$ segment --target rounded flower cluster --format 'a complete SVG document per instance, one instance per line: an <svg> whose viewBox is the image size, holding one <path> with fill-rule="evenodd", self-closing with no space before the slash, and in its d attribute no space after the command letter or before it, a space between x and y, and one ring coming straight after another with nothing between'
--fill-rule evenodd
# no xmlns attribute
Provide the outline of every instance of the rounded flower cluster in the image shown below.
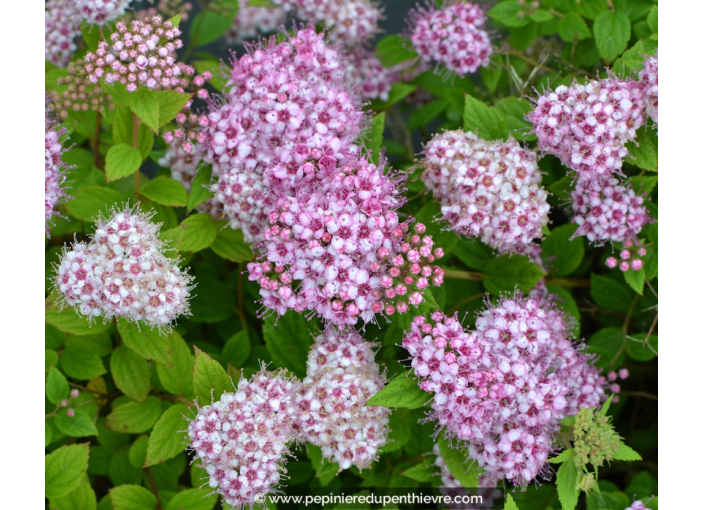
<svg viewBox="0 0 704 510"><path fill-rule="evenodd" d="M356 330L340 330L332 327L317 337L308 355L307 377L303 380L295 401L300 430L299 439L321 447L323 456L339 464L340 470L355 466L361 469L368 468L378 458L379 450L387 441L390 409L378 406L364 407L365 402L384 387L386 380L374 358L373 343L365 341Z"/></svg>
<svg viewBox="0 0 704 510"><path fill-rule="evenodd" d="M128 26L122 22L117 22L115 32L110 35L110 43L101 40L95 53L87 52L85 59L85 68L91 83L98 83L102 78L107 85L119 82L125 85L128 92L134 92L140 84L152 89L174 89L185 86L188 82L180 75L185 74L186 65L176 62L176 50L182 47L182 41L177 38L182 32L169 21L162 22L161 16L145 17L144 20L133 20Z"/></svg>
<svg viewBox="0 0 704 510"><path fill-rule="evenodd" d="M285 10L281 8L251 7L247 5L250 0L241 0L239 3L239 9L232 25L225 35L227 40L230 44L243 41L254 37L261 33L271 33L286 22L287 14Z"/></svg>
<svg viewBox="0 0 704 510"><path fill-rule="evenodd" d="M488 141L478 138L474 133L455 130L436 135L426 146L423 179L427 187L440 202L443 218L450 223L450 229L466 235L479 237L486 244L503 252L519 252L535 238L542 238L542 229L548 222L547 192L540 186L541 176L535 152L523 148L513 138L508 141Z"/></svg>
<svg viewBox="0 0 704 510"><path fill-rule="evenodd" d="M182 0L159 0L156 7L151 7L135 12L135 19L144 19L145 17L152 16L159 14L168 19L169 19L176 15L181 15L181 22L186 22L189 18L189 12L193 9L193 5L191 2ZM211 4L211 8L216 7Z"/></svg>
<svg viewBox="0 0 704 510"><path fill-rule="evenodd" d="M55 112L56 116L62 119L66 119L71 111L77 112L90 110L104 113L107 108L111 110L116 107L112 102L112 96L104 92L100 84L93 84L88 80L83 59L68 63L66 76L57 78L57 85L67 87L62 91L53 90L49 92L53 104L49 106L50 110Z"/></svg>
<svg viewBox="0 0 704 510"><path fill-rule="evenodd" d="M604 396L602 386L605 381L569 336L566 317L550 302L518 296L506 297L480 314L476 322L476 331L465 331L457 319L435 312L428 323L423 315L415 317L402 343L412 356L412 367L419 378L421 388L434 394L430 417L437 420L438 430L446 427L446 436L466 442L470 456L485 470L484 481L491 484L504 478L524 487L539 474L547 472L546 460L553 447L553 434L560 429L560 419L577 413L580 407L596 407Z"/></svg>
<svg viewBox="0 0 704 510"><path fill-rule="evenodd" d="M597 468L602 466L604 462L613 460L614 455L619 446L620 439L610 422L610 417L600 412L594 412L594 409L583 409L576 414L573 430L574 438L573 442L574 454L573 458L576 465L581 468L585 467L588 463Z"/></svg>
<svg viewBox="0 0 704 510"><path fill-rule="evenodd" d="M639 74L639 80L642 87L645 105L645 112L657 125L658 121L658 58L657 55L654 57L647 57L644 63L644 67Z"/></svg>
<svg viewBox="0 0 704 510"><path fill-rule="evenodd" d="M447 68L461 76L474 72L480 67L486 67L489 63L492 47L488 34L484 28L486 17L481 8L471 3L455 1L439 9L435 6L435 2L429 3L423 8L419 7L410 13L410 39L414 47L425 62L435 61L443 63Z"/></svg>
<svg viewBox="0 0 704 510"><path fill-rule="evenodd" d="M49 223L53 215L59 215L54 209L58 203L67 196L62 186L66 178L65 173L67 166L61 159L63 153L67 151L62 145L59 139L66 133L66 129L62 128L58 129L54 122L50 120L45 111L45 227L46 235L49 236Z"/></svg>
<svg viewBox="0 0 704 510"><path fill-rule="evenodd" d="M389 98L389 93L391 89L391 85L400 78L399 73L392 68L384 67L373 52L361 46L357 46L349 52L349 61L347 67L347 74L349 82L355 87L364 100L368 100L379 99L386 102Z"/></svg>
<svg viewBox="0 0 704 510"><path fill-rule="evenodd" d="M102 316L105 322L114 317L122 317L134 322L142 321L151 327L168 328L179 315L190 314L188 301L192 278L178 267L178 260L167 258L164 254L165 249L158 237L159 225L150 222L153 213L144 214L133 208L127 207L121 211L114 211L110 218L99 218L96 223L96 230L89 243L78 242L74 244L71 250L65 249L56 270L55 286L61 296L62 306L68 305L74 307L77 313L91 319Z"/></svg>
<svg viewBox="0 0 704 510"><path fill-rule="evenodd" d="M575 83L569 87L561 86L537 99L535 108L527 116L538 138L538 146L543 152L558 156L563 164L577 173L579 180L588 185L620 172L623 158L628 154L626 143L635 140L637 130L644 122L644 104L642 88L638 82L610 78L597 81L591 81L584 85Z"/></svg>
<svg viewBox="0 0 704 510"><path fill-rule="evenodd" d="M624 509L625 510L651 510L645 506L647 504L640 500L635 500L630 506Z"/></svg>
<svg viewBox="0 0 704 510"><path fill-rule="evenodd" d="M400 223L395 210L403 203L395 181L382 173L380 169L362 159L352 165L336 168L333 159L328 168L324 157L317 162L318 171L334 174L309 192L300 190L294 197L280 198L270 216L260 261L248 264L250 280L259 281L263 305L282 315L290 308L296 311L312 310L324 319L338 325L355 325L359 317L365 322L373 321L375 313L407 313L409 305L418 306L424 299L422 291L431 284L441 285L444 271L431 263L443 255L441 248L433 249L433 238L423 235L426 226L416 223L411 234L408 223Z"/></svg>
<svg viewBox="0 0 704 510"><path fill-rule="evenodd" d="M297 383L281 374L270 373L263 369L248 380L242 377L235 393L224 392L218 402L198 408L198 415L188 424L188 435L191 448L210 477L209 486L223 496L226 503L238 509L260 503L260 497L275 492L281 477L280 470L286 460L285 456L290 453L286 445L295 438L295 411L292 400Z"/></svg>
<svg viewBox="0 0 704 510"><path fill-rule="evenodd" d="M309 155L324 154L323 165L355 158L359 148L352 144L358 139L364 126L365 116L358 104L358 98L350 93L344 81L345 66L337 50L326 45L322 34L316 34L312 27L297 31L290 39L278 44L273 39L234 61L225 95L219 104L213 104L205 128L205 161L213 165L213 175L217 179L212 188L233 228L242 228L247 241L257 243L263 240L268 213L274 205L277 195L295 188L299 179L309 180L316 176L310 174Z"/></svg>
<svg viewBox="0 0 704 510"><path fill-rule="evenodd" d="M103 25L124 15L126 9L132 0L73 0L83 19L89 24L94 25Z"/></svg>
<svg viewBox="0 0 704 510"><path fill-rule="evenodd" d="M612 269L618 267L621 271L625 272L631 269L637 271L643 268L643 262L642 257L647 256L647 251L645 247L639 246L630 239L623 242L623 248L619 253L619 259L612 256L607 258L605 262L608 267Z"/></svg>
<svg viewBox="0 0 704 510"><path fill-rule="evenodd" d="M621 242L629 240L636 240L637 235L651 220L644 205L645 194L639 196L632 190L630 182L620 183L617 177L589 183L578 181L576 188L572 193L572 206L575 215L573 220L578 226L574 236L585 235L590 242L601 245L607 242Z"/></svg>

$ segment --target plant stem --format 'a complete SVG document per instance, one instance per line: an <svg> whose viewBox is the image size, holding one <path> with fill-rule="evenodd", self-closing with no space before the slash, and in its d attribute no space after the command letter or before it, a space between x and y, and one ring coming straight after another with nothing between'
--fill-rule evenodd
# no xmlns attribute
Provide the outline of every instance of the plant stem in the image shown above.
<svg viewBox="0 0 704 510"><path fill-rule="evenodd" d="M133 123L132 144L132 148L138 149L139 135L139 131L140 121L136 114L133 111L132 116ZM135 194L139 192L140 186L140 171L138 168L134 175Z"/></svg>
<svg viewBox="0 0 704 510"><path fill-rule="evenodd" d="M458 279L479 281L484 279L484 274L479 272L467 271L448 269L443 269L445 278L451 278Z"/></svg>
<svg viewBox="0 0 704 510"><path fill-rule="evenodd" d="M163 506L161 502L158 488L150 472L149 468L144 467L145 474L152 490L157 500L157 504L156 509L159 510L163 510Z"/></svg>

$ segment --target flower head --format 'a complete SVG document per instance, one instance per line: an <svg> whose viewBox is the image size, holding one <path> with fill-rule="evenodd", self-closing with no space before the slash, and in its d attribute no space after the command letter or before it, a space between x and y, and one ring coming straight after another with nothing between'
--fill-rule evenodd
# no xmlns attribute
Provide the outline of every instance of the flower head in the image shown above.
<svg viewBox="0 0 704 510"><path fill-rule="evenodd" d="M287 16L286 10L282 8L252 7L248 6L249 0L240 0L237 14L232 25L225 35L228 43L234 43L253 38L260 33L266 34L272 32L285 23Z"/></svg>
<svg viewBox="0 0 704 510"><path fill-rule="evenodd" d="M643 68L639 74L639 80L642 86L645 105L645 112L657 125L658 121L658 55L654 57L646 57Z"/></svg>
<svg viewBox="0 0 704 510"><path fill-rule="evenodd" d="M64 148L60 139L66 132L66 128L58 128L55 122L49 119L48 112L45 111L45 227L46 235L49 235L49 223L52 216L60 214L54 209L58 204L68 196L62 186L66 180L65 172L67 165L61 160L62 156L68 149Z"/></svg>

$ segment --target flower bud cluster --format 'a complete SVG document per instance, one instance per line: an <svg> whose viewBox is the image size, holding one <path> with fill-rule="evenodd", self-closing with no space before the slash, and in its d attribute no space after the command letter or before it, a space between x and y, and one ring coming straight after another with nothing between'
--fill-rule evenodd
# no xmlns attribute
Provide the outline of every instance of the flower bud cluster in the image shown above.
<svg viewBox="0 0 704 510"><path fill-rule="evenodd" d="M646 113L657 125L658 121L658 55L654 57L646 57L643 70L639 72L639 80L643 89L643 93Z"/></svg>
<svg viewBox="0 0 704 510"><path fill-rule="evenodd" d="M476 331L466 331L457 319L435 312L429 322L422 316L415 317L402 343L411 355L411 365L420 382L421 389L434 393L430 418L437 420L438 431L445 427L447 437L466 442L470 456L485 470L484 481L490 484L504 478L524 487L539 474L547 472L546 460L553 447L553 436L560 428L559 420L570 415L575 415L580 407L596 407L604 396L603 380L590 362L590 357L580 352L582 346L574 344L568 332L568 320L552 303L519 295L501 298L496 306L491 306L477 317Z"/></svg>
<svg viewBox="0 0 704 510"><path fill-rule="evenodd" d="M503 252L518 252L536 238L542 238L542 229L548 222L547 192L540 186L541 176L535 152L523 148L513 138L508 141L485 141L473 133L456 130L437 134L425 147L423 180L428 188L440 202L443 218L450 223L450 229L466 235L479 237L484 243Z"/></svg>
<svg viewBox="0 0 704 510"><path fill-rule="evenodd" d="M45 111L45 232L48 237L50 227L49 223L52 216L60 214L54 210L58 204L68 196L62 187L66 178L65 171L67 167L66 163L61 160L62 156L68 149L64 148L60 139L66 132L66 128L57 128L56 123L48 118L48 112Z"/></svg>
<svg viewBox="0 0 704 510"><path fill-rule="evenodd" d="M225 35L227 42L231 44L243 41L254 37L261 33L266 34L274 31L286 22L287 16L286 10L282 8L252 7L248 6L249 0L240 0L239 5L239 9L232 25Z"/></svg>
<svg viewBox="0 0 704 510"><path fill-rule="evenodd" d="M486 16L480 7L471 3L454 1L442 8L437 8L434 2L430 2L423 8L419 7L410 13L410 39L414 47L424 61L428 62L435 61L445 64L447 68L461 76L476 72L479 67L486 67L489 63L492 47L488 34L484 28Z"/></svg>
<svg viewBox="0 0 704 510"><path fill-rule="evenodd" d="M610 422L610 417L593 409L581 408L576 416L573 431L574 439L573 443L574 453L574 461L579 468L584 468L588 463L597 468L602 466L604 462L613 460L614 454L619 447L620 439Z"/></svg>
<svg viewBox="0 0 704 510"><path fill-rule="evenodd" d="M86 53L85 66L90 82L96 84L103 80L106 84L121 83L125 85L128 92L135 92L139 84L152 89L174 89L186 87L188 83L186 75L193 72L191 67L176 61L176 50L182 47L182 42L178 37L182 32L169 21L163 21L160 15L132 21L128 25L123 22L117 22L116 31L111 34L109 42L104 40L99 43L96 51Z"/></svg>
<svg viewBox="0 0 704 510"><path fill-rule="evenodd" d="M308 354L307 373L295 398L296 413L300 429L299 439L321 447L323 457L338 463L340 470L355 466L360 469L368 468L378 457L380 448L387 443L390 409L379 406L365 407L366 401L384 387L386 378L374 360L373 343L366 341L356 330L342 330L332 327L317 337Z"/></svg>
<svg viewBox="0 0 704 510"><path fill-rule="evenodd" d="M625 272L631 269L635 271L642 270L644 261L641 258L646 256L647 252L646 248L635 243L630 238L623 243L622 250L618 253L619 257L618 259L612 256L606 259L605 264L611 269L618 267L621 271Z"/></svg>
<svg viewBox="0 0 704 510"><path fill-rule="evenodd" d="M224 392L219 401L199 408L197 415L189 424L187 432L190 446L210 477L209 486L224 497L225 502L239 509L261 503L261 497L275 492L281 477L280 473L289 451L286 445L294 439L296 414L292 399L298 382L284 375L269 372L263 369L249 379L241 379L234 393Z"/></svg>
<svg viewBox="0 0 704 510"><path fill-rule="evenodd" d="M100 84L95 84L89 81L83 59L68 63L67 75L56 79L59 86L66 85L66 89L61 92L54 90L49 92L52 103L49 107L59 118L66 119L71 111L96 111L103 113L108 109L112 110L115 106L112 102L112 96L105 93Z"/></svg>
<svg viewBox="0 0 704 510"><path fill-rule="evenodd" d="M418 223L411 230L407 222L401 223L395 211L402 203L403 198L398 191L398 178L384 175L380 168L361 159L354 164L337 168L334 159L323 156L310 171L326 176L308 190L299 189L295 196L280 198L270 215L261 249L263 253L259 260L248 265L249 279L259 281L264 305L282 315L290 308L296 311L311 310L327 321L340 325L354 325L360 317L365 323L373 320L376 313L406 313L411 305L416 307L424 300L423 293L426 286L442 284L444 274L441 268L432 265L435 259L444 256L441 248L434 249L431 236L424 236L425 226Z"/></svg>
<svg viewBox="0 0 704 510"><path fill-rule="evenodd" d="M635 240L644 226L652 221L644 205L645 193L639 196L633 191L630 181L620 182L616 177L590 182L578 181L575 189L572 193L572 207L575 215L573 220L578 226L574 236L585 235L590 242L601 245L607 242L623 242L629 240Z"/></svg>
<svg viewBox="0 0 704 510"><path fill-rule="evenodd" d="M61 297L61 305L73 306L77 313L91 319L101 316L106 321L115 317L122 317L133 322L142 321L150 327L169 328L179 315L189 315L188 301L192 277L178 267L178 260L168 258L164 255L165 247L158 237L159 225L150 222L153 213L143 213L126 206L123 210L114 211L109 218L98 217L95 231L89 243L76 242L70 250L65 248L56 270L55 287Z"/></svg>

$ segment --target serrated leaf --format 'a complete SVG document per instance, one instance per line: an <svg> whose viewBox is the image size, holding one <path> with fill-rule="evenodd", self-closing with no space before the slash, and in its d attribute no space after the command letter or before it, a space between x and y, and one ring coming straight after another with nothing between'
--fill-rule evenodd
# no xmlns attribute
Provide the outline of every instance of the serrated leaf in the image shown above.
<svg viewBox="0 0 704 510"><path fill-rule="evenodd" d="M129 448L128 458L133 467L138 468L142 468L145 462L147 450L148 440L148 435L140 435Z"/></svg>
<svg viewBox="0 0 704 510"><path fill-rule="evenodd" d="M658 33L658 5L653 5L648 14L647 19L648 28L654 33Z"/></svg>
<svg viewBox="0 0 704 510"><path fill-rule="evenodd" d="M88 467L89 451L89 447L88 443L80 443L61 447L54 451L50 454L45 456L45 497L52 499L65 496L77 488L86 472Z"/></svg>
<svg viewBox="0 0 704 510"><path fill-rule="evenodd" d="M658 172L658 155L657 150L645 126L638 130L635 142L629 142L626 146L628 153L626 160L639 168L654 172Z"/></svg>
<svg viewBox="0 0 704 510"><path fill-rule="evenodd" d="M102 333L106 331L110 328L111 324L94 320L92 327L87 318L78 316L72 307L61 311L53 308L45 311L45 322L55 327L60 331L76 335L85 335Z"/></svg>
<svg viewBox="0 0 704 510"><path fill-rule="evenodd" d="M401 475L416 481L423 482L429 482L437 477L437 470L435 470L425 464L421 463L414 466L401 472Z"/></svg>
<svg viewBox="0 0 704 510"><path fill-rule="evenodd" d="M108 473L110 480L114 485L131 484L136 484L141 483L143 476L143 470L139 468L135 468L131 463L129 457L130 445L126 445L119 448L111 457L108 464Z"/></svg>
<svg viewBox="0 0 704 510"><path fill-rule="evenodd" d="M222 355L224 362L228 363L237 368L241 368L247 360L251 352L251 343L247 331L243 330L230 337L223 348Z"/></svg>
<svg viewBox="0 0 704 510"><path fill-rule="evenodd" d="M105 168L108 181L112 181L132 175L140 168L142 161L141 153L138 149L133 148L126 144L122 143L114 145L108 150L105 161Z"/></svg>
<svg viewBox="0 0 704 510"><path fill-rule="evenodd" d="M381 452L388 452L395 451L402 448L411 438L413 424L410 418L408 410L404 409L395 409L391 414L389 421L389 430L387 443L381 448Z"/></svg>
<svg viewBox="0 0 704 510"><path fill-rule="evenodd" d="M171 354L170 359L170 367L162 364L157 364L156 370L161 383L168 392L177 395L182 395L190 399L193 393L193 370L195 359L190 348L183 339L177 332L173 331L170 337Z"/></svg>
<svg viewBox="0 0 704 510"><path fill-rule="evenodd" d="M634 450L620 441L617 449L614 453L614 459L624 461L637 461L642 460L642 457Z"/></svg>
<svg viewBox="0 0 704 510"><path fill-rule="evenodd" d="M459 449L451 447L448 442L444 437L438 437L437 441L441 455L451 473L458 481L462 487L470 488L479 486L479 476L481 472L476 463L468 454L465 448Z"/></svg>
<svg viewBox="0 0 704 510"><path fill-rule="evenodd" d="M201 213L189 216L177 227L166 231L161 234L162 240L170 242L170 246L182 252L197 252L208 248L215 240L219 231L217 222L208 214Z"/></svg>
<svg viewBox="0 0 704 510"><path fill-rule="evenodd" d="M602 58L608 62L615 60L625 50L631 34L631 24L630 20L626 14L620 11L613 12L608 9L604 9L596 18L594 22L593 31L596 45Z"/></svg>
<svg viewBox="0 0 704 510"><path fill-rule="evenodd" d="M200 405L210 404L211 400L216 401L220 400L222 393L234 390L231 381L222 365L200 349L194 346L195 354L195 360L193 372L194 376L194 392Z"/></svg>
<svg viewBox="0 0 704 510"><path fill-rule="evenodd" d="M529 24L531 20L525 15L526 11L525 6L520 5L515 1L505 1L497 4L487 12L488 16L508 27L522 27ZM519 12L523 12L523 16L519 16Z"/></svg>
<svg viewBox="0 0 704 510"><path fill-rule="evenodd" d="M135 115L146 125L153 131L157 133L159 126L159 103L156 96L156 92L144 86L140 86L131 96L130 108Z"/></svg>
<svg viewBox="0 0 704 510"><path fill-rule="evenodd" d="M558 470L556 479L558 496L559 500L562 505L563 510L572 510L576 507L579 497L580 492L577 486L578 469L573 462L563 462Z"/></svg>
<svg viewBox="0 0 704 510"><path fill-rule="evenodd" d="M161 414L161 405L158 398L151 396L142 403L131 401L115 408L107 417L105 422L108 429L122 433L142 433L148 431L156 422Z"/></svg>
<svg viewBox="0 0 704 510"><path fill-rule="evenodd" d="M68 383L64 375L58 370L52 366L49 371L46 382L46 396L49 401L54 404L58 404L62 400L68 398L69 394L69 388Z"/></svg>
<svg viewBox="0 0 704 510"><path fill-rule="evenodd" d="M276 365L281 368L286 368L291 371L301 379L305 377L307 356L310 347L314 342L310 331L315 329L315 323L310 323L303 315L290 311L281 317L270 317L264 322L263 335L267 349Z"/></svg>
<svg viewBox="0 0 704 510"><path fill-rule="evenodd" d="M495 109L488 106L481 101L465 93L465 101L463 118L465 131L471 131L477 134L481 138L488 140L508 139L508 129L502 115Z"/></svg>
<svg viewBox="0 0 704 510"><path fill-rule="evenodd" d="M158 124L160 128L165 125L175 118L177 114L181 111L191 98L193 94L179 92L174 90L162 90L153 92L154 95L158 104Z"/></svg>
<svg viewBox="0 0 704 510"><path fill-rule="evenodd" d="M229 9L224 12L217 12L209 10L197 13L190 25L190 39L194 47L203 46L218 39L225 34L232 25L237 13L237 8Z"/></svg>
<svg viewBox="0 0 704 510"><path fill-rule="evenodd" d="M626 352L631 359L642 362L646 362L656 358L657 357L658 343L658 336L652 334L648 337L646 333L638 333L626 339ZM648 338L648 345L646 345L644 341L647 336Z"/></svg>
<svg viewBox="0 0 704 510"><path fill-rule="evenodd" d="M117 322L118 331L125 345L141 356L146 359L152 359L163 364L170 365L170 339L168 333L161 334L157 328L151 328L146 325L128 321L121 317Z"/></svg>
<svg viewBox="0 0 704 510"><path fill-rule="evenodd" d="M371 128L369 134L369 139L367 143L367 147L372 153L372 158L375 163L379 163L379 158L382 145L385 119L385 112L374 115L372 118Z"/></svg>
<svg viewBox="0 0 704 510"><path fill-rule="evenodd" d="M375 50L375 54L383 66L388 67L392 67L402 62L416 58L418 55L412 48L411 41L400 35L393 34L383 37L377 44Z"/></svg>
<svg viewBox="0 0 704 510"><path fill-rule="evenodd" d="M575 39L580 40L591 38L592 35L586 23L577 13L569 12L564 15L560 20L558 24L558 34L563 41L571 44Z"/></svg>
<svg viewBox="0 0 704 510"><path fill-rule="evenodd" d="M600 355L602 357L594 363L599 368L606 369L610 367L610 362L614 359L614 368L618 368L624 359L624 354L621 350L624 342L624 334L622 328L611 327L601 329L592 335L588 340L588 352Z"/></svg>
<svg viewBox="0 0 704 510"><path fill-rule="evenodd" d="M169 503L165 510L212 510L219 499L209 488L199 489L194 488L185 490L176 494Z"/></svg>
<svg viewBox="0 0 704 510"><path fill-rule="evenodd" d="M249 262L254 258L249 244L244 241L242 230L234 230L227 227L219 230L216 238L210 248L221 257L232 262Z"/></svg>
<svg viewBox="0 0 704 510"><path fill-rule="evenodd" d="M112 208L122 203L124 199L118 191L110 188L99 186L86 186L76 191L73 199L66 203L66 207L69 213L74 217L80 220L87 221L91 221L100 214L108 214Z"/></svg>
<svg viewBox="0 0 704 510"><path fill-rule="evenodd" d="M538 266L529 260L528 257L520 255L510 255L506 254L489 261L484 269L484 276L483 283L486 289L493 294L498 294L502 292L512 292L517 287L522 293L527 293L545 276L545 272Z"/></svg>
<svg viewBox="0 0 704 510"><path fill-rule="evenodd" d="M643 295L644 286L645 282L645 274L644 270L633 271L632 269L622 273L627 284L636 292L640 295Z"/></svg>
<svg viewBox="0 0 704 510"><path fill-rule="evenodd" d="M48 373L51 368L58 365L59 358L58 354L55 350L45 349L45 373Z"/></svg>
<svg viewBox="0 0 704 510"><path fill-rule="evenodd" d="M309 443L307 445L308 456L316 473L316 477L322 486L326 486L336 477L338 470L338 464L322 458L322 452L320 447Z"/></svg>
<svg viewBox="0 0 704 510"><path fill-rule="evenodd" d="M144 402L151 388L150 377L151 372L147 361L126 346L120 346L112 352L110 363L110 367L114 380L116 386L126 395L132 399L140 402Z"/></svg>
<svg viewBox="0 0 704 510"><path fill-rule="evenodd" d="M371 101L371 106L374 111L379 111L386 110L409 95L417 89L417 85L413 85L404 83L397 82L397 83L392 84L389 94L389 98L387 101L375 100Z"/></svg>
<svg viewBox="0 0 704 510"><path fill-rule="evenodd" d="M80 380L88 380L107 372L99 356L79 344L67 344L64 349L60 359L61 370L69 377Z"/></svg>
<svg viewBox="0 0 704 510"><path fill-rule="evenodd" d="M214 196L214 193L209 190L206 186L209 186L211 182L212 168L209 164L201 167L194 178L188 199L187 210L188 214L199 205L205 202Z"/></svg>
<svg viewBox="0 0 704 510"><path fill-rule="evenodd" d="M574 450L572 449L568 449L561 452L558 456L548 459L548 462L555 464L562 463L572 459L573 458Z"/></svg>
<svg viewBox="0 0 704 510"><path fill-rule="evenodd" d="M411 112L408 121L408 128L412 130L424 126L442 114L448 106L448 102L442 98L431 102L420 107Z"/></svg>
<svg viewBox="0 0 704 510"><path fill-rule="evenodd" d="M392 408L396 408L415 409L421 407L432 400L432 395L419 388L418 383L410 371L405 371L394 378L380 391L371 397L365 404L365 406L380 406Z"/></svg>
<svg viewBox="0 0 704 510"><path fill-rule="evenodd" d="M470 268L474 269L483 270L490 260L494 259L493 249L475 239L470 239L462 237L455 246L453 253L459 259Z"/></svg>
<svg viewBox="0 0 704 510"><path fill-rule="evenodd" d="M96 510L97 506L97 498L88 478L84 477L80 484L75 489L65 496L52 499L49 507L53 510Z"/></svg>
<svg viewBox="0 0 704 510"><path fill-rule="evenodd" d="M573 187L572 183L574 179L572 177L566 176L556 181L548 186L548 190L559 199L571 199L571 191Z"/></svg>
<svg viewBox="0 0 704 510"><path fill-rule="evenodd" d="M183 417L189 415L188 408L184 405L180 404L176 404L165 411L154 426L153 430L149 436L144 465L146 467L161 463L176 456L187 447L183 432L188 428L188 421Z"/></svg>
<svg viewBox="0 0 704 510"><path fill-rule="evenodd" d="M577 229L577 225L571 224L559 226L551 231L551 235L545 238L541 244L542 248L541 256L550 270L550 272L556 276L566 276L574 272L580 265L584 257L585 250L583 237L579 237L571 239L574 233Z"/></svg>
<svg viewBox="0 0 704 510"><path fill-rule="evenodd" d="M591 280L590 294L598 306L602 309L627 313L629 309L634 296L630 290L621 284L607 277L592 273Z"/></svg>
<svg viewBox="0 0 704 510"><path fill-rule="evenodd" d="M155 496L145 488L138 485L128 484L109 489L110 501L114 510L152 510L156 508L157 501Z"/></svg>
<svg viewBox="0 0 704 510"><path fill-rule="evenodd" d="M173 207L182 206L186 206L188 202L188 194L184 186L178 180L162 176L160 176L148 182L140 189L139 193L144 196L160 204Z"/></svg>
<svg viewBox="0 0 704 510"><path fill-rule="evenodd" d="M502 116L510 133L518 140L525 141L536 139L536 137L532 132L532 126L529 122L525 120L525 115L534 108L528 100L511 97L501 99L494 104L493 109L499 112Z"/></svg>
<svg viewBox="0 0 704 510"><path fill-rule="evenodd" d="M56 415L54 423L57 429L64 435L72 437L85 437L94 435L98 436L98 431L92 419L85 413L80 410L76 410L74 416L70 417L68 416L66 411L62 410Z"/></svg>
<svg viewBox="0 0 704 510"><path fill-rule="evenodd" d="M514 500L511 494L507 493L506 495L506 499L504 507L504 510L519 510L517 505Z"/></svg>

